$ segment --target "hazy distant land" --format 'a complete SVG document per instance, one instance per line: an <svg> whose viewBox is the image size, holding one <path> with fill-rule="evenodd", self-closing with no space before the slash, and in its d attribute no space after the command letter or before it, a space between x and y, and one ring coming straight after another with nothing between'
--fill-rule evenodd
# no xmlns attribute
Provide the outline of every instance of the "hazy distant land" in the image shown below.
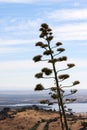
<svg viewBox="0 0 87 130"><path fill-rule="evenodd" d="M76 102L79 103L87 103L87 89L81 89L83 90L79 89L76 94L75 93L72 97L76 98L77 99Z"/></svg>
<svg viewBox="0 0 87 130"><path fill-rule="evenodd" d="M36 92L33 90L21 91L22 90L18 91L0 91L0 105L9 104L13 104L17 103L15 104L22 103L20 104L25 103L25 104L28 103L32 104L32 103L34 104L39 103L40 100L44 99L48 99L53 100L49 97L51 96L48 94L50 92L46 91L42 91ZM66 98L75 98L78 99L74 102L79 103L87 103L87 89L83 90L85 89L80 90L82 89L79 89L76 94L71 95L73 96L69 96ZM68 90L67 90L65 94L69 93L68 92Z"/></svg>

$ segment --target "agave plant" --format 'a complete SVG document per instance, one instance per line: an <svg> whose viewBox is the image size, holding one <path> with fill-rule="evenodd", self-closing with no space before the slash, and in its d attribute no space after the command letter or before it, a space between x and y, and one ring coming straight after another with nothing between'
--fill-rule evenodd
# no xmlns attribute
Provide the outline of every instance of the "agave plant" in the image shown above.
<svg viewBox="0 0 87 130"><path fill-rule="evenodd" d="M52 68L50 68L46 67L42 68L41 72L38 73L34 76L37 78L44 78L50 79L48 78L53 78L55 86L54 87L46 88L40 83L36 85L35 90L35 91L48 90L49 88L49 94L54 101L54 102L47 100L43 100L39 102L41 103L51 105L56 102L58 104L59 108L60 119L61 125L61 129L64 130L69 130L69 125L68 127L66 112L64 103L67 102L72 102L76 100L75 98L73 99L66 98L66 96L71 95L77 92L77 90L75 89L70 90L70 93L66 95L65 94L65 90L64 88L68 87L72 87L79 84L80 82L78 80L73 82L71 85L67 85L67 86L62 85L62 82L69 78L70 76L67 74L62 74L59 72L64 71L70 69L76 65L72 63L68 63L66 68L62 69L58 69L57 64L60 64L60 62L66 62L67 60L67 56L59 56L66 50L62 47L59 47L63 45L62 44L61 42L56 42L58 43L52 44L51 41L52 41L54 37L53 36L52 29L47 25L49 24L43 23L40 28L39 31L41 32L40 37L40 38L44 39L44 43L40 41L36 43L36 47L37 46L41 47L43 54L44 55L40 55L40 54L34 57L33 60L36 62L43 61L41 62L45 61L44 58L44 56L48 58L45 60L49 63L47 64L52 64ZM53 77L49 76L52 75L53 75ZM45 77L44 76L45 74Z"/></svg>

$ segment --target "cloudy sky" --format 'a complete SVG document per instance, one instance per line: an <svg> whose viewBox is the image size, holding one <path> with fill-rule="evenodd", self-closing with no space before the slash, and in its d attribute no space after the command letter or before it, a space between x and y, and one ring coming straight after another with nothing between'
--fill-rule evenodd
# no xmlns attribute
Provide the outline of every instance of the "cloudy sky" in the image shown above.
<svg viewBox="0 0 87 130"><path fill-rule="evenodd" d="M34 74L38 72L43 64L37 64L32 61L33 57L41 52L39 48L37 48L34 46L37 41L40 40L39 37L40 32L38 31L42 23L47 23L53 29L53 33L55 38L55 42L60 41L63 43L63 47L67 50L63 53L69 58L67 62L71 63L75 63L76 67L75 67L67 72L70 74L70 80L66 82L71 84L74 80L78 80L82 83L80 83L77 88L87 88L87 1L85 0L0 0L0 90L9 90L14 89L18 90L21 89L21 90L34 89L36 83L40 83L40 82L44 83L47 87L52 84L51 83L51 82L46 80L42 80L40 81L34 78Z"/></svg>

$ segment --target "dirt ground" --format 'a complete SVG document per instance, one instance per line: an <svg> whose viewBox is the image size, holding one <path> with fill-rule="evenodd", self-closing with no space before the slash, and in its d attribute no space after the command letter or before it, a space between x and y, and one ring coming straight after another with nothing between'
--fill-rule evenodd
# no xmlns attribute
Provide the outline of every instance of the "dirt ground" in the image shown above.
<svg viewBox="0 0 87 130"><path fill-rule="evenodd" d="M56 112L42 110L26 109L28 110L21 111L19 112L15 110L16 111L11 111L10 110L9 115L12 115L6 118L7 119L0 120L0 130L47 130L48 127L48 130L61 130L59 118L59 114ZM73 115L75 116L68 116L68 118L67 118L70 129L71 130L87 130L87 117L86 112L84 115L78 114Z"/></svg>

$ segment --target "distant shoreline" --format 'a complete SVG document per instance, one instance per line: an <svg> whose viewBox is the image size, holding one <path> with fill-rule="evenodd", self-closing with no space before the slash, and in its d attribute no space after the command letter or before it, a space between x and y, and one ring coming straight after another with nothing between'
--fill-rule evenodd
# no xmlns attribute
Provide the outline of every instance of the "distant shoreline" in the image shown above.
<svg viewBox="0 0 87 130"><path fill-rule="evenodd" d="M25 108L23 107L28 108L33 108L34 106L40 108L38 109L50 110L55 111L53 110L58 111L58 109L57 104L56 104L49 106L46 104L47 105L41 104L13 104L11 105L2 105L0 106L0 110L1 110L6 107L12 108L12 109ZM86 110L87 106L87 103L72 103L70 104L66 104L67 108L68 110L68 108L72 109L72 112L79 113L87 113L87 108Z"/></svg>

